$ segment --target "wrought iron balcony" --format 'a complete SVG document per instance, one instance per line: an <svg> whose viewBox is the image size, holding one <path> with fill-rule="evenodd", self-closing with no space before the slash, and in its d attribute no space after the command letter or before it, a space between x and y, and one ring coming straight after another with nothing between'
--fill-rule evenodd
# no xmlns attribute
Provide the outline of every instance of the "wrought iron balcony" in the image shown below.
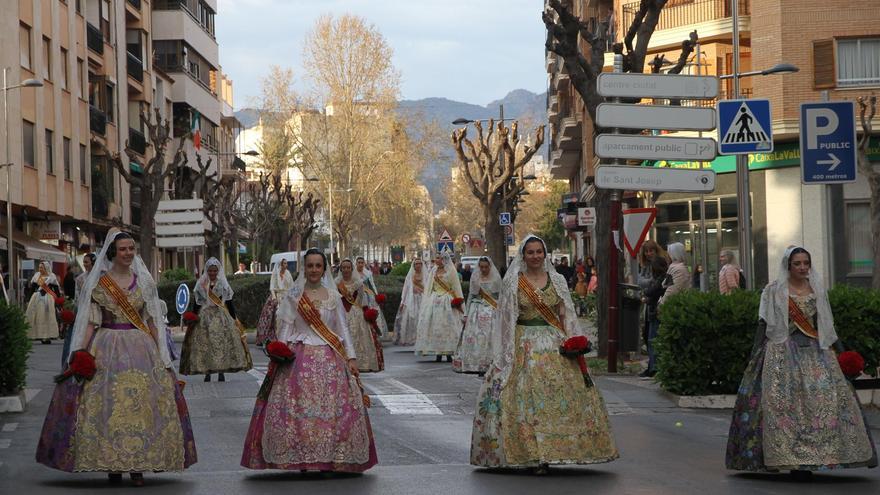
<svg viewBox="0 0 880 495"><path fill-rule="evenodd" d="M103 38L103 34L100 29L94 26L90 23L87 23L87 45L89 49L99 54L103 54L104 48Z"/></svg>
<svg viewBox="0 0 880 495"><path fill-rule="evenodd" d="M129 128L129 140L128 147L133 151L141 155L145 155L147 144L146 138L144 134L139 131L135 129Z"/></svg>
<svg viewBox="0 0 880 495"><path fill-rule="evenodd" d="M91 105L89 107L90 130L95 133L103 136L106 135L107 115L105 112Z"/></svg>
<svg viewBox="0 0 880 495"><path fill-rule="evenodd" d="M143 62L136 56L129 52L126 52L127 58L127 74L139 82L143 82L144 75L143 72Z"/></svg>

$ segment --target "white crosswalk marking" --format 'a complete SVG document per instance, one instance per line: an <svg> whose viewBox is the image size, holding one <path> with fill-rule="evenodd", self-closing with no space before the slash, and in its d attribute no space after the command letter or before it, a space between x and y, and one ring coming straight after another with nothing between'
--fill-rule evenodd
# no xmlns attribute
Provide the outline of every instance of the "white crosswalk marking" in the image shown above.
<svg viewBox="0 0 880 495"><path fill-rule="evenodd" d="M11 439L0 439L0 449L5 449L11 446Z"/></svg>
<svg viewBox="0 0 880 495"><path fill-rule="evenodd" d="M377 382L365 383L366 387L373 392L372 396L379 400L389 413L395 415L401 414L420 415L443 415L442 411L424 394L420 391L392 378L384 378Z"/></svg>
<svg viewBox="0 0 880 495"><path fill-rule="evenodd" d="M268 369L268 365L255 365L252 369L247 371L248 374L254 377L257 381L262 383L265 378Z"/></svg>
<svg viewBox="0 0 880 495"><path fill-rule="evenodd" d="M7 423L3 425L2 430L4 432L11 432L16 430L18 426L18 423Z"/></svg>

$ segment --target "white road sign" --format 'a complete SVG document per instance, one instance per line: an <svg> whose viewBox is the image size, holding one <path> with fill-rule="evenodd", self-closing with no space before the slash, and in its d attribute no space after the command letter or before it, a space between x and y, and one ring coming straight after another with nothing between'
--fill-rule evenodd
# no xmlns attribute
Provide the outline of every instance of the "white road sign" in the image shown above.
<svg viewBox="0 0 880 495"><path fill-rule="evenodd" d="M716 157L717 151L716 141L711 138L697 138L608 134L601 134L596 138L595 147L595 154L601 158L611 158L641 160L671 160L694 161L711 161Z"/></svg>
<svg viewBox="0 0 880 495"><path fill-rule="evenodd" d="M596 114L598 126L606 127L641 129L690 130L711 130L715 128L717 119L714 108L649 105L640 105L603 103L598 106Z"/></svg>
<svg viewBox="0 0 880 495"><path fill-rule="evenodd" d="M598 76L597 89L599 94L608 97L663 98L702 99L708 99L717 98L719 91L719 79L714 76L666 75L631 73L603 73Z"/></svg>
<svg viewBox="0 0 880 495"><path fill-rule="evenodd" d="M608 165L601 165L596 169L595 180L595 187L609 189L636 190L670 192L712 192L715 188L715 172L709 169L682 169Z"/></svg>
<svg viewBox="0 0 880 495"><path fill-rule="evenodd" d="M159 203L155 217L156 227L156 246L161 248L188 247L194 247L203 246L205 242L204 236L205 224L202 200L166 200Z"/></svg>

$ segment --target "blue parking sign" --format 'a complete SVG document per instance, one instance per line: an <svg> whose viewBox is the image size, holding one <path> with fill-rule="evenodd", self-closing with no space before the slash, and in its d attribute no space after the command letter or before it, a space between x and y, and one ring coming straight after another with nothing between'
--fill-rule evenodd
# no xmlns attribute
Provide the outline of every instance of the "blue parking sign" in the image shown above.
<svg viewBox="0 0 880 495"><path fill-rule="evenodd" d="M800 107L800 142L802 183L807 184L831 184L852 182L856 181L857 162L857 148L855 118L855 103L850 101L839 101L835 102L803 103Z"/></svg>

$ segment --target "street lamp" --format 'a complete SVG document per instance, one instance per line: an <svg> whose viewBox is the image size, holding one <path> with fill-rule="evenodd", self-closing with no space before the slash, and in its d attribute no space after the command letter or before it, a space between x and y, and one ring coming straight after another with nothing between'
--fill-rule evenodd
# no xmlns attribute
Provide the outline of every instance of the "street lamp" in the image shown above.
<svg viewBox="0 0 880 495"><path fill-rule="evenodd" d="M8 117L8 91L12 89L28 87L43 87L42 81L35 79L27 79L16 85L8 86L7 74L10 69L9 67L3 67L3 106L5 141L5 160L0 166L6 168L6 211L7 233L7 270L9 274L9 286L7 289L7 300L11 303L16 300L15 281L14 254L14 247L12 234L13 230L11 189L12 169L13 164L10 158L9 124Z"/></svg>

